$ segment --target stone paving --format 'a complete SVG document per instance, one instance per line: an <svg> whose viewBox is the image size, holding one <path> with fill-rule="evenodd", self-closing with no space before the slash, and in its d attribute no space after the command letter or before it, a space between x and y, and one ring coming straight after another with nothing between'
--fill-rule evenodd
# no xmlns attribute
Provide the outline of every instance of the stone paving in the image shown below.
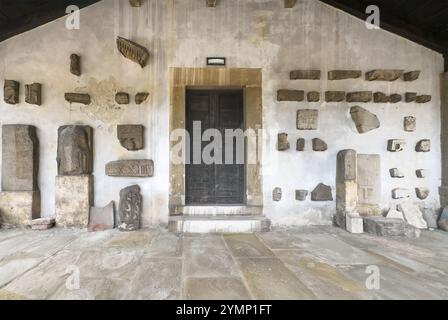
<svg viewBox="0 0 448 320"><path fill-rule="evenodd" d="M448 299L448 233L440 231L424 231L418 240L382 238L368 235L353 235L331 226L320 226L288 229L275 229L269 233L224 235L175 235L162 228L148 229L127 233L116 230L91 233L78 230L51 229L46 231L14 230L0 230L0 299L241 299ZM371 290L366 288L366 279L371 275L365 272L368 266L377 266L380 273L380 288ZM75 280L79 274L79 289Z"/></svg>

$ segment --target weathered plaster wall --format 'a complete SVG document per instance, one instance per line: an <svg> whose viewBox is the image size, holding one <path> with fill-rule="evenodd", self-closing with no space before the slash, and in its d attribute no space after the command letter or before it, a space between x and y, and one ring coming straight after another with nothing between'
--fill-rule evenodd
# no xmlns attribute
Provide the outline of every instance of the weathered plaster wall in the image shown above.
<svg viewBox="0 0 448 320"><path fill-rule="evenodd" d="M263 173L265 214L278 224L329 223L336 203L297 202L294 198L294 189L312 189L320 182L328 184L335 190L336 155L340 149L353 148L359 153L379 153L382 158L382 207L387 208L392 204L391 189L399 186L411 189L418 186L428 186L432 192L423 205L434 209L438 207L438 188L440 184L440 74L443 70L443 58L437 53L382 30L367 30L363 22L315 0L299 0L294 9L284 9L281 0L222 0L216 8L206 8L203 0L146 0L141 8L131 8L126 0L107 0L81 10L81 30L66 30L64 18L0 43L0 84L5 78L21 81L21 104L14 106L5 105L0 92L0 124L23 123L37 126L41 147L39 183L42 194L42 211L45 216L53 215L57 133L58 126L75 123L90 124L95 130L95 205L104 206L112 199L118 201L119 190L133 183L140 184L144 198L143 223L147 225L167 221L169 180L168 108L169 104L168 67L204 67L206 56L224 56L228 58L228 67L263 68L263 107L264 129L273 130L271 136L265 135ZM276 102L276 91L283 88L324 91L329 90L369 90L390 93L414 91L433 95L433 102L424 105L406 104L361 104L366 109L378 114L382 128L361 136L357 133L348 113L349 104L305 103ZM423 73L417 82L370 83L362 80L326 81L327 70L351 68L366 71L377 68L420 69ZM128 158L152 158L155 162L155 177L148 179L111 178L104 175L104 167L107 161ZM146 149L130 154L120 146L116 138L116 127L118 123L145 124ZM115 45L115 38L119 35L137 41L148 48L152 55L149 65L144 69L120 56ZM320 109L319 131L300 132L295 129L295 110L309 106ZM147 90L151 93L149 101L142 105L116 106L113 95L119 90L127 91L133 96L136 92ZM24 83L41 82L43 86L43 106L37 107L25 104L23 96ZM289 81L289 71L300 68L321 69L324 76L322 81ZM66 103L62 94L72 91L89 92L94 100L91 106L82 107ZM83 76L78 78L69 73L69 56L72 52L82 55ZM397 154L386 152L388 138L405 138L409 144L404 152ZM292 149L281 153L275 150L276 130L288 133ZM423 137L432 139L432 151L428 154L416 154L414 144ZM402 122L405 115L417 116L417 132L405 134ZM327 153L311 152L311 140L317 136L330 144ZM391 179L387 169L398 166L407 176L401 181ZM431 169L430 179L418 180L414 172L418 168ZM297 137L307 138L306 152L294 152ZM273 187L283 187L282 202L272 202Z"/></svg>

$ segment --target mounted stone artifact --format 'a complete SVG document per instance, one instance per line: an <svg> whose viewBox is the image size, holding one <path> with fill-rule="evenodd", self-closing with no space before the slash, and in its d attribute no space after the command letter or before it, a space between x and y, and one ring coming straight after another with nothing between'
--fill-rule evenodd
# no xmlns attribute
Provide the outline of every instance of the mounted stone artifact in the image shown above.
<svg viewBox="0 0 448 320"><path fill-rule="evenodd" d="M126 58L138 64L143 68L145 67L148 61L150 55L148 50L144 47L132 41L125 39L121 37L118 37L116 43L117 41L117 47L120 53Z"/></svg>
<svg viewBox="0 0 448 320"><path fill-rule="evenodd" d="M92 173L93 169L93 132L92 128L88 126L72 125L63 126L58 129L58 143L57 154L58 176L64 176L87 175Z"/></svg>

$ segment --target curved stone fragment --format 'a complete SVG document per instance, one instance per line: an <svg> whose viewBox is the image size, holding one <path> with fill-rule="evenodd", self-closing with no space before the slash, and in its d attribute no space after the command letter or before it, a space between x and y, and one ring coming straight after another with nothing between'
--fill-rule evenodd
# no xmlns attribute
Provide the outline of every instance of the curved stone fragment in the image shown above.
<svg viewBox="0 0 448 320"><path fill-rule="evenodd" d="M414 102L415 101L417 97L417 93L413 92L407 92L405 95L405 102L410 103L410 102Z"/></svg>
<svg viewBox="0 0 448 320"><path fill-rule="evenodd" d="M373 70L371 71L366 73L365 77L367 81L394 81L398 79L402 76L404 71L402 70Z"/></svg>
<svg viewBox="0 0 448 320"><path fill-rule="evenodd" d="M380 123L377 116L374 114L363 108L358 106L355 106L351 108L350 112L352 119L356 126L358 132L361 134L365 133L378 128L380 127Z"/></svg>
<svg viewBox="0 0 448 320"><path fill-rule="evenodd" d="M143 68L145 67L148 61L150 55L148 50L144 47L134 42L121 37L117 37L117 47L120 53L126 58L138 64Z"/></svg>
<svg viewBox="0 0 448 320"><path fill-rule="evenodd" d="M292 90L282 89L277 91L277 101L295 101L299 102L304 100L304 91L302 90Z"/></svg>

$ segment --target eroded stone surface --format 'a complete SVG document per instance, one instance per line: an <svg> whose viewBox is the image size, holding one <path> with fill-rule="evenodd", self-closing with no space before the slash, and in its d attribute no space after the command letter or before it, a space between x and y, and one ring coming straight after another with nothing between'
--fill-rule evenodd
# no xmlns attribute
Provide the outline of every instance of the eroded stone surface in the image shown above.
<svg viewBox="0 0 448 320"><path fill-rule="evenodd" d="M140 92L136 94L135 98L135 102L137 105L141 104L147 100L149 96L149 93L147 92Z"/></svg>
<svg viewBox="0 0 448 320"><path fill-rule="evenodd" d="M279 202L282 198L282 189L279 187L277 187L273 189L272 196L273 201Z"/></svg>
<svg viewBox="0 0 448 320"><path fill-rule="evenodd" d="M284 151L289 149L290 147L290 145L288 139L288 134L284 133L279 133L278 135L277 146L277 150L280 151Z"/></svg>
<svg viewBox="0 0 448 320"><path fill-rule="evenodd" d="M40 106L42 103L41 93L42 89L41 90L42 86L40 83L32 83L34 84L29 84L25 85L25 100L27 103L36 105Z"/></svg>
<svg viewBox="0 0 448 320"><path fill-rule="evenodd" d="M406 146L406 141L401 139L391 139L389 140L388 141L388 145L387 150L391 152L398 152L403 151L405 144Z"/></svg>
<svg viewBox="0 0 448 320"><path fill-rule="evenodd" d="M418 71L413 71L407 72L403 74L403 80L406 81L414 81L418 79L420 75L421 71L416 70Z"/></svg>
<svg viewBox="0 0 448 320"><path fill-rule="evenodd" d="M298 201L305 201L308 194L308 190L296 190L295 193L295 199Z"/></svg>
<svg viewBox="0 0 448 320"><path fill-rule="evenodd" d="M91 102L91 98L89 94L77 93L65 93L65 95L64 96L66 101L70 103L81 103L79 104L89 105Z"/></svg>
<svg viewBox="0 0 448 320"><path fill-rule="evenodd" d="M90 126L72 125L59 127L58 132L57 164L58 166L58 175L62 176L65 175L88 175L92 173L93 169L93 130Z"/></svg>
<svg viewBox="0 0 448 320"><path fill-rule="evenodd" d="M140 224L142 208L142 197L140 193L140 188L137 184L123 189L120 191L119 216L120 221L118 226L119 230L124 231L132 231L136 230L140 228Z"/></svg>
<svg viewBox="0 0 448 320"><path fill-rule="evenodd" d="M320 183L311 193L311 200L314 201L333 201L332 190L331 192L331 187L322 183Z"/></svg>
<svg viewBox="0 0 448 320"><path fill-rule="evenodd" d="M404 174L397 168L392 168L388 171L390 172L390 176L393 178L404 178Z"/></svg>
<svg viewBox="0 0 448 320"><path fill-rule="evenodd" d="M117 136L120 143L123 147L129 151L135 151L140 150L144 148L144 125L117 125Z"/></svg>
<svg viewBox="0 0 448 320"><path fill-rule="evenodd" d="M402 95L398 94L391 94L389 98L391 104L392 103L397 103L402 101Z"/></svg>
<svg viewBox="0 0 448 320"><path fill-rule="evenodd" d="M431 141L428 139L423 139L417 143L415 148L416 152L430 152L431 150Z"/></svg>
<svg viewBox="0 0 448 320"><path fill-rule="evenodd" d="M307 93L307 101L310 102L319 102L320 100L320 92L316 91L311 91Z"/></svg>
<svg viewBox="0 0 448 320"><path fill-rule="evenodd" d="M376 129L380 127L380 123L378 117L374 114L363 108L358 106L355 106L350 109L350 114L352 119L356 126L357 130L360 134L366 133L372 130Z"/></svg>
<svg viewBox="0 0 448 320"><path fill-rule="evenodd" d="M427 229L427 226L428 227L426 222L423 218L423 214L420 210L418 206L409 201L405 201L401 203L397 207L400 212L402 212L405 219L409 224L419 229Z"/></svg>
<svg viewBox="0 0 448 320"><path fill-rule="evenodd" d="M429 196L430 190L427 188L423 188L417 187L419 188L415 188L416 195L420 200L424 200L425 199Z"/></svg>
<svg viewBox="0 0 448 320"><path fill-rule="evenodd" d="M410 102L414 102L415 101L417 97L417 93L413 92L407 92L405 95L405 102L410 103Z"/></svg>
<svg viewBox="0 0 448 320"><path fill-rule="evenodd" d="M290 72L290 79L293 80L302 80L300 79L307 80L319 80L321 75L321 74L320 70L295 70Z"/></svg>
<svg viewBox="0 0 448 320"><path fill-rule="evenodd" d="M305 147L305 139L303 138L299 138L298 140L297 138L296 147L296 151L304 151Z"/></svg>
<svg viewBox="0 0 448 320"><path fill-rule="evenodd" d="M297 111L297 115L296 126L298 130L317 130L318 128L318 110L314 109L300 109Z"/></svg>
<svg viewBox="0 0 448 320"><path fill-rule="evenodd" d="M398 219L388 219L381 216L377 216L375 217L364 217L364 231L378 236L391 237L397 237L397 236L413 238L418 238L421 234L415 230L410 230L415 228L408 226L405 221Z"/></svg>
<svg viewBox="0 0 448 320"><path fill-rule="evenodd" d="M357 207L357 212L364 216L365 215L375 215L380 214L379 205L381 201L381 159L380 155L372 154L358 154L357 159L357 184L358 192Z"/></svg>
<svg viewBox="0 0 448 320"><path fill-rule="evenodd" d="M414 132L416 129L416 118L412 116L408 116L404 118L404 130L408 132Z"/></svg>
<svg viewBox="0 0 448 320"><path fill-rule="evenodd" d="M115 101L119 104L123 105L125 104L129 104L130 102L129 94L124 92L117 92L115 96Z"/></svg>
<svg viewBox="0 0 448 320"><path fill-rule="evenodd" d="M304 100L304 94L305 94L303 90L292 90L282 89L277 91L277 101L295 101L299 102Z"/></svg>
<svg viewBox="0 0 448 320"><path fill-rule="evenodd" d="M312 141L312 143L313 151L320 152L326 151L328 148L326 142L318 138L314 138Z"/></svg>
<svg viewBox="0 0 448 320"><path fill-rule="evenodd" d="M343 91L326 91L325 94L325 101L328 102L341 102L345 100L345 92Z"/></svg>
<svg viewBox="0 0 448 320"><path fill-rule="evenodd" d="M154 163L152 160L144 159L142 160L120 160L114 161L107 163L105 169L106 175L116 177L152 177L154 173Z"/></svg>
<svg viewBox="0 0 448 320"><path fill-rule="evenodd" d="M115 224L115 205L112 200L108 205L102 208L95 207L91 207L90 210L88 229L88 231L92 232L97 231L102 231L114 228Z"/></svg>
<svg viewBox="0 0 448 320"><path fill-rule="evenodd" d="M80 76L81 74L81 58L79 55L75 54L71 54L70 57L70 71L73 75Z"/></svg>
<svg viewBox="0 0 448 320"><path fill-rule="evenodd" d="M358 70L333 70L328 72L328 79L331 80L336 80L355 79L360 78L362 75L362 71Z"/></svg>
<svg viewBox="0 0 448 320"><path fill-rule="evenodd" d="M421 104L430 102L432 100L432 96L430 95L418 95L417 97L416 95L415 102L417 103L421 103Z"/></svg>
<svg viewBox="0 0 448 320"><path fill-rule="evenodd" d="M150 54L148 50L144 47L134 42L127 39L121 38L123 37L118 37L116 43L117 43L117 47L120 53L126 58L138 64L143 68L145 67L149 59Z"/></svg>
<svg viewBox="0 0 448 320"><path fill-rule="evenodd" d="M402 70L374 70L367 72L365 75L366 80L369 81L394 81L400 78L402 75L404 71Z"/></svg>
<svg viewBox="0 0 448 320"><path fill-rule="evenodd" d="M390 97L387 95L381 92L375 92L373 95L373 101L376 103L389 103L390 101Z"/></svg>
<svg viewBox="0 0 448 320"><path fill-rule="evenodd" d="M35 219L31 221L31 229L34 230L47 230L53 228L55 224L55 218L38 218L40 219Z"/></svg>
<svg viewBox="0 0 448 320"><path fill-rule="evenodd" d="M346 97L346 101L351 103L356 102L361 102L366 103L372 101L372 99L373 95L371 91L361 91L359 92L351 92L347 93Z"/></svg>
<svg viewBox="0 0 448 320"><path fill-rule="evenodd" d="M4 102L8 104L18 104L19 102L19 95L20 83L16 81L12 80L5 80L4 83Z"/></svg>
<svg viewBox="0 0 448 320"><path fill-rule="evenodd" d="M22 227L31 225L32 220L40 217L41 204L40 191L18 191L14 192L0 192L0 227L18 226Z"/></svg>

